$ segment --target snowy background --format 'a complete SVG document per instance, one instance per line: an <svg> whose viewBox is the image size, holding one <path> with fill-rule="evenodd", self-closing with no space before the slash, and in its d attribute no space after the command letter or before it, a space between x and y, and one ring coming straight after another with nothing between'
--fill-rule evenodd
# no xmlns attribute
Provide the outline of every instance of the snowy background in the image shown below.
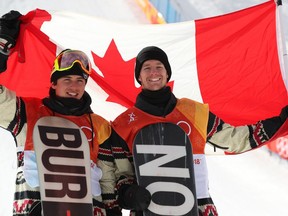
<svg viewBox="0 0 288 216"><path fill-rule="evenodd" d="M217 207L220 216L287 216L288 212L287 208L288 204L288 161L282 160L277 156L271 155L264 146L263 148L240 155L226 156L207 156L210 184L210 193ZM79 0L62 0L60 4L58 0L48 0L50 1L40 0L35 1L29 0L1 0L0 5L0 16L13 9L17 10L24 14L35 8L61 10L68 10L93 15L120 22L137 23L148 23L146 18L134 0L82 0L79 8ZM0 162L1 175L0 186L0 216L11 216L11 205L13 198L15 176L16 160L15 149L11 135L0 128L0 153L5 152L4 158L1 153ZM261 3L266 1L260 0L238 0L230 1L229 5L227 0L188 0L193 4L193 8L190 19L195 19L223 14L241 9ZM285 10L285 33L288 26L286 25L288 18L288 10ZM287 0L282 1L287 5ZM123 215L128 215L126 211Z"/></svg>

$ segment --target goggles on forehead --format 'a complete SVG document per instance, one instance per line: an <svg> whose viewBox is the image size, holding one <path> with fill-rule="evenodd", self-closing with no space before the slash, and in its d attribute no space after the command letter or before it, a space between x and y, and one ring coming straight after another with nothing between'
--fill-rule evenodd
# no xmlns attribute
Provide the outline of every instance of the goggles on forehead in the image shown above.
<svg viewBox="0 0 288 216"><path fill-rule="evenodd" d="M54 62L54 66L53 71L52 73L56 71L63 71L71 69L76 62L80 64L84 72L88 74L91 74L91 65L90 61L88 57L84 52L77 50L66 50L68 51L64 51L58 55Z"/></svg>

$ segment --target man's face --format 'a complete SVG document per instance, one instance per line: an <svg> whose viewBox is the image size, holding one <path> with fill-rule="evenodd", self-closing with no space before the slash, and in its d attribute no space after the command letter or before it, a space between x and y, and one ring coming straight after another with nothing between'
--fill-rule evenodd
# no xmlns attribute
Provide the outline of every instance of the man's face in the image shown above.
<svg viewBox="0 0 288 216"><path fill-rule="evenodd" d="M148 60L144 62L141 69L139 77L139 81L141 82L142 88L143 89L154 91L158 90L164 87L167 83L168 75L164 65L159 61L157 60Z"/></svg>
<svg viewBox="0 0 288 216"><path fill-rule="evenodd" d="M61 97L70 98L81 99L85 91L85 87L86 83L84 78L78 75L68 75L63 77L62 77L57 80L56 84L54 84L52 83L51 87L55 90L56 96Z"/></svg>

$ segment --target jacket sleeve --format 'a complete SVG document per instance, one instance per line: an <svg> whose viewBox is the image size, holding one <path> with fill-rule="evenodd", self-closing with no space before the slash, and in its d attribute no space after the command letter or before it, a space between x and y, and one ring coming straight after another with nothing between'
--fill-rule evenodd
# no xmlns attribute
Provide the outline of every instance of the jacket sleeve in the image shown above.
<svg viewBox="0 0 288 216"><path fill-rule="evenodd" d="M105 204L106 211L111 213L113 215L117 212L121 212L121 208L118 202L118 195L120 186L124 184L131 184L134 180L134 172L131 157L132 157L126 144L116 133L113 129L109 140L99 146L98 159L97 165L102 169L103 175L100 181L102 192L103 203Z"/></svg>
<svg viewBox="0 0 288 216"><path fill-rule="evenodd" d="M226 123L214 114L210 112L209 117L207 133L207 141L215 147L220 148L224 150L228 153L242 153L261 146L271 139L271 138L277 131L281 126L284 123L279 116L274 117L259 121L254 124L235 127L231 125Z"/></svg>
<svg viewBox="0 0 288 216"><path fill-rule="evenodd" d="M14 92L7 89L6 87L2 86L2 90L0 92L0 114L1 112L0 119L0 126L6 129L7 129L10 123L13 119L15 115L16 111L16 96Z"/></svg>
<svg viewBox="0 0 288 216"><path fill-rule="evenodd" d="M26 118L25 105L22 99L21 98L16 96L15 92L12 91L8 89L4 86L2 86L2 90L0 90L0 127L1 127L11 132L14 137L16 137L16 139L17 143L21 144L25 143L26 135Z"/></svg>

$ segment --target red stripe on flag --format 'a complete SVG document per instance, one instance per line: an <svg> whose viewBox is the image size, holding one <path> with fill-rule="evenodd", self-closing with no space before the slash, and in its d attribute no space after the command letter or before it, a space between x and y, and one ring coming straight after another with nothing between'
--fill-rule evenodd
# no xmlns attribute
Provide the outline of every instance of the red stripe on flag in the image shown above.
<svg viewBox="0 0 288 216"><path fill-rule="evenodd" d="M276 36L276 6L273 0L269 2L233 13L208 19L204 19L196 21L196 39L197 67L199 79L199 83L202 96L204 102L209 103L211 111L216 114L224 120L234 125L239 125L253 123L258 120L280 114L281 108L288 104L287 92L281 74L278 56Z"/></svg>

